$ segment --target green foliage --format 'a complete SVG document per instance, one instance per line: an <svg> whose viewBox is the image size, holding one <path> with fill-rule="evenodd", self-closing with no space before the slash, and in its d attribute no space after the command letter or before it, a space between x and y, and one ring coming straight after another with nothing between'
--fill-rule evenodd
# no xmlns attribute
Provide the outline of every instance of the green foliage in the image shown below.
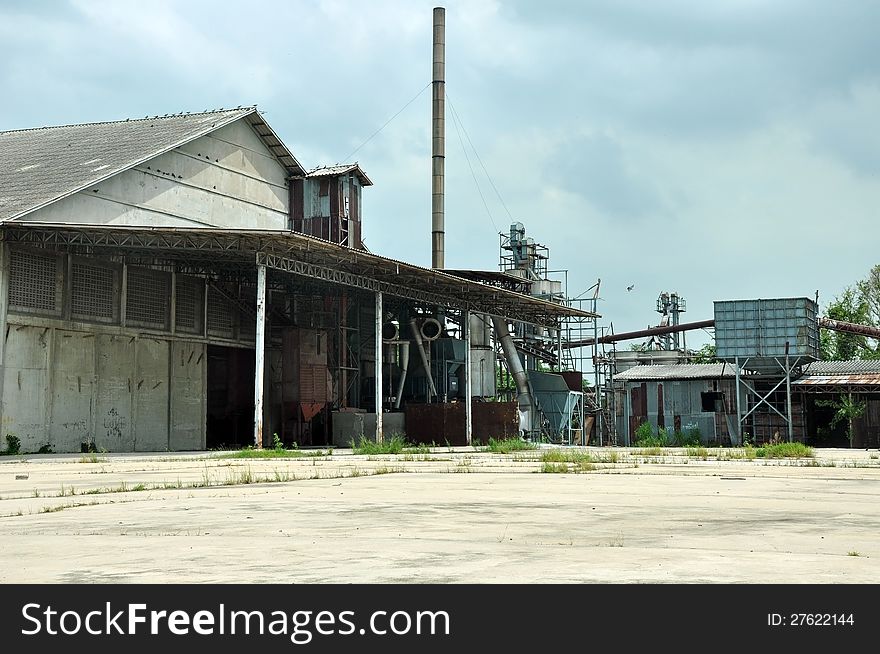
<svg viewBox="0 0 880 654"><path fill-rule="evenodd" d="M875 265L869 272L866 278L857 282L854 286L848 287L828 304L825 311L827 317L836 320L878 327L880 323L880 265ZM827 360L880 359L880 341L859 335L826 330L822 330L820 337L821 359Z"/></svg>
<svg viewBox="0 0 880 654"><path fill-rule="evenodd" d="M687 456L690 457L699 458L703 460L707 460L709 454L707 449L703 447L688 447L687 450Z"/></svg>
<svg viewBox="0 0 880 654"><path fill-rule="evenodd" d="M542 452L541 461L545 463L592 463L594 460L590 453L574 450L553 449Z"/></svg>
<svg viewBox="0 0 880 654"><path fill-rule="evenodd" d="M869 346L869 339L864 336L830 330L822 330L820 337L820 348L822 360L850 360L860 358L871 358L876 352L876 347ZM858 324L871 324L869 305L858 288L846 287L842 293L829 303L825 312L826 317L836 320Z"/></svg>
<svg viewBox="0 0 880 654"><path fill-rule="evenodd" d="M781 443L766 445L756 449L757 458L812 458L814 454L813 448L806 446L802 443L799 442Z"/></svg>
<svg viewBox="0 0 880 654"><path fill-rule="evenodd" d="M217 458L230 459L277 459L311 457L319 457L328 455L329 453L322 450L308 451L301 451L296 449L288 450L283 448L263 449L255 449L249 446L240 450L222 454Z"/></svg>
<svg viewBox="0 0 880 654"><path fill-rule="evenodd" d="M695 427L690 427L680 431L676 431L673 435L672 440L672 444L677 447L700 447L702 443L701 434L700 430Z"/></svg>
<svg viewBox="0 0 880 654"><path fill-rule="evenodd" d="M716 346L713 344L707 343L694 353L694 363L713 363L717 361L716 354Z"/></svg>
<svg viewBox="0 0 880 654"><path fill-rule="evenodd" d="M854 433L852 423L853 419L860 417L864 414L867 406L866 402L862 401L854 400L851 395L845 395L832 400L816 400L817 406L832 408L835 410L830 425L832 429L842 422L847 425L847 436L851 447Z"/></svg>
<svg viewBox="0 0 880 654"><path fill-rule="evenodd" d="M273 434L273 446L275 450L285 450L284 445L277 432Z"/></svg>
<svg viewBox="0 0 880 654"><path fill-rule="evenodd" d="M664 427L660 427L656 432L650 422L645 421L636 429L635 436L635 446L641 448L661 448L667 446L669 439L667 431Z"/></svg>
<svg viewBox="0 0 880 654"><path fill-rule="evenodd" d="M505 454L516 451L531 450L537 449L537 445L533 443L526 441L520 437L497 440L491 437L488 441L486 451Z"/></svg>
<svg viewBox="0 0 880 654"><path fill-rule="evenodd" d="M7 446L4 454L14 455L20 453L21 443L20 439L18 437L11 434L7 434L6 437Z"/></svg>
<svg viewBox="0 0 880 654"><path fill-rule="evenodd" d="M51 443L47 442L40 447L37 452L39 454L50 454L54 453Z"/></svg>
<svg viewBox="0 0 880 654"><path fill-rule="evenodd" d="M358 443L351 441L351 446L354 454L369 455L394 454L399 454L403 452L407 445L403 436L399 434L394 434L379 443L362 437Z"/></svg>
<svg viewBox="0 0 880 654"><path fill-rule="evenodd" d="M569 471L568 465L564 463L546 463L546 462L541 465L540 472L543 473L568 473Z"/></svg>

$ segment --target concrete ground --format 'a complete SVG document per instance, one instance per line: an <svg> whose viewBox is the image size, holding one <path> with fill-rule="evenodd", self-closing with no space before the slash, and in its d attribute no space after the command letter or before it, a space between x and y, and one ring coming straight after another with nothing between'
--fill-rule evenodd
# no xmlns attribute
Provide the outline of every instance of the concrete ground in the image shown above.
<svg viewBox="0 0 880 654"><path fill-rule="evenodd" d="M6 563L0 569L0 582L518 582L879 583L880 571L880 452L817 449L815 459L793 461L725 460L731 449L688 456L686 450L642 451L621 448L587 449L599 463L585 473L540 474L542 450L501 455L462 449L435 448L430 454L359 456L337 449L331 456L257 460L219 458L216 453L133 455L36 455L0 457L0 551Z"/></svg>

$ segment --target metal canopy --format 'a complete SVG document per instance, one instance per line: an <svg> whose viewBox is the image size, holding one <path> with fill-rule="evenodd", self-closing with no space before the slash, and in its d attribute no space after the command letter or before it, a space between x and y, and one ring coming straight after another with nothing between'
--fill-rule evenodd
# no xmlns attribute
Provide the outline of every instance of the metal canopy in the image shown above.
<svg viewBox="0 0 880 654"><path fill-rule="evenodd" d="M17 222L3 224L1 238L7 242L88 250L95 253L135 255L189 264L200 262L207 268L235 263L252 268L257 264L264 264L269 268L325 282L377 292L438 306L468 310L540 325L553 326L566 317L593 318L595 314L438 271L348 248L317 238L286 230L244 230L167 227L133 227L110 225L79 225Z"/></svg>

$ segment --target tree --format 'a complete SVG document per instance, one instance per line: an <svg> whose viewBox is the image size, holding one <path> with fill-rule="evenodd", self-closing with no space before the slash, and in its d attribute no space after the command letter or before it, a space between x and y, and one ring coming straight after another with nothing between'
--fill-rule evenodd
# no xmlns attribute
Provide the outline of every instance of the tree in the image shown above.
<svg viewBox="0 0 880 654"><path fill-rule="evenodd" d="M880 264L872 267L865 279L858 281L854 286L848 287L828 305L825 315L831 319L858 324L880 327ZM823 330L820 339L821 357L825 360L880 359L880 340L852 334Z"/></svg>
<svg viewBox="0 0 880 654"><path fill-rule="evenodd" d="M694 352L694 363L713 363L717 361L716 348L715 344L707 343L698 350Z"/></svg>
<svg viewBox="0 0 880 654"><path fill-rule="evenodd" d="M831 420L830 425L832 429L838 424L842 422L846 423L847 429L846 433L851 447L852 447L854 433L853 428L853 420L862 416L865 412L867 406L866 402L862 401L854 400L851 394L831 400L817 400L816 404L819 406L833 408L835 412Z"/></svg>
<svg viewBox="0 0 880 654"><path fill-rule="evenodd" d="M876 349L868 343L868 338L860 335L834 331L825 329L821 332L820 339L821 359L826 360L849 360L859 358L873 358L869 355L876 353ZM864 282L859 282L856 287L848 287L828 305L825 314L830 319L859 324L872 324L869 305L868 301L863 298L861 288ZM880 267L874 267L879 272Z"/></svg>

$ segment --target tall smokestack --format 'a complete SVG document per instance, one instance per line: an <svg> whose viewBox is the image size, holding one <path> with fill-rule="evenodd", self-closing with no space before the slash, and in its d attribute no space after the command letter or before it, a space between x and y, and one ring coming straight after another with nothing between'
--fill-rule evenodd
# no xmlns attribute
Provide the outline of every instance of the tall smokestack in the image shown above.
<svg viewBox="0 0 880 654"><path fill-rule="evenodd" d="M444 203L445 149L445 8L436 6L433 10L433 70L432 135L432 268L441 269L445 267L445 226Z"/></svg>

